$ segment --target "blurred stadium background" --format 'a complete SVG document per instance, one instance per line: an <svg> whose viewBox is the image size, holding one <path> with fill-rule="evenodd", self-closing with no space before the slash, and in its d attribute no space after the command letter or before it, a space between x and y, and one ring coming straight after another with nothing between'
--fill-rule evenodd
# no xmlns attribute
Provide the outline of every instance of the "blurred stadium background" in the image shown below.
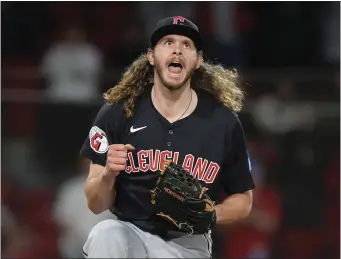
<svg viewBox="0 0 341 259"><path fill-rule="evenodd" d="M339 259L340 177L340 91L339 57L340 51L340 2L74 2L1 2L1 9L1 55L2 160L1 174L2 256L9 258L71 258L81 257L80 251L90 229L97 222L111 215L105 214L95 216L87 209L82 185L86 175L82 162L77 156L95 115L102 103L102 93L116 82L127 65L147 48L149 35L158 19L174 15L185 16L198 24L205 39L205 58L239 69L247 96L244 108L240 115L246 135L256 181L259 187L255 192L255 209L247 221L214 232L214 258Z"/></svg>

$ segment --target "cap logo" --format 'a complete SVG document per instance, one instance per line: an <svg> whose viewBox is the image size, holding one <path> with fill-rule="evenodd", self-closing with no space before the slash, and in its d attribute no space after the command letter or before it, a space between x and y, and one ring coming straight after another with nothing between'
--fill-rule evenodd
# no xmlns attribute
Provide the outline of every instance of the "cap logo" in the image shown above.
<svg viewBox="0 0 341 259"><path fill-rule="evenodd" d="M185 22L185 18L181 16L177 16L173 18L173 24L178 24L178 20L179 21L183 23Z"/></svg>

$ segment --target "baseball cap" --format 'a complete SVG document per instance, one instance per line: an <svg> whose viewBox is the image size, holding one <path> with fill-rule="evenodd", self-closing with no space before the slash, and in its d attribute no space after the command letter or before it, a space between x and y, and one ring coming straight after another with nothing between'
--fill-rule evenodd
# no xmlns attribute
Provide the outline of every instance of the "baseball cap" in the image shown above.
<svg viewBox="0 0 341 259"><path fill-rule="evenodd" d="M173 34L186 36L191 39L194 43L198 51L202 50L203 41L201 35L197 26L191 21L181 16L173 16L175 17L170 17L162 19L158 22L154 31L151 36L150 43L150 47L155 47L159 40L165 36Z"/></svg>

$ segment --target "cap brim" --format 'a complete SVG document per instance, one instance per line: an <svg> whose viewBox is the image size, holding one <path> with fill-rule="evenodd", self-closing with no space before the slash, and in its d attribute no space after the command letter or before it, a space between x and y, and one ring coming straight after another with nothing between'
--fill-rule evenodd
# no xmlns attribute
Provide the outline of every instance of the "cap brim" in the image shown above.
<svg viewBox="0 0 341 259"><path fill-rule="evenodd" d="M151 47L154 47L164 36L173 34L185 36L189 38L193 41L195 45L198 50L202 50L202 48L203 42L199 32L187 26L171 25L166 25L154 31L151 38Z"/></svg>

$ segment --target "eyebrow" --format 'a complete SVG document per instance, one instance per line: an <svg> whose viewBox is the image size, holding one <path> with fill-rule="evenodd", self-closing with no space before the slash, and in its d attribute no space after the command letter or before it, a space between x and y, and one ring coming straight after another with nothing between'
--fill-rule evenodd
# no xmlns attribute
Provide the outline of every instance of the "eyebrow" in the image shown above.
<svg viewBox="0 0 341 259"><path fill-rule="evenodd" d="M167 36L162 40L164 41L171 40L175 40L171 38L172 37Z"/></svg>
<svg viewBox="0 0 341 259"><path fill-rule="evenodd" d="M193 44L189 39L185 39L181 41L183 44L187 44L186 43L190 45L190 46L194 46L194 42ZM167 36L163 39L163 43L164 42L168 40L175 41L175 39L169 36Z"/></svg>

